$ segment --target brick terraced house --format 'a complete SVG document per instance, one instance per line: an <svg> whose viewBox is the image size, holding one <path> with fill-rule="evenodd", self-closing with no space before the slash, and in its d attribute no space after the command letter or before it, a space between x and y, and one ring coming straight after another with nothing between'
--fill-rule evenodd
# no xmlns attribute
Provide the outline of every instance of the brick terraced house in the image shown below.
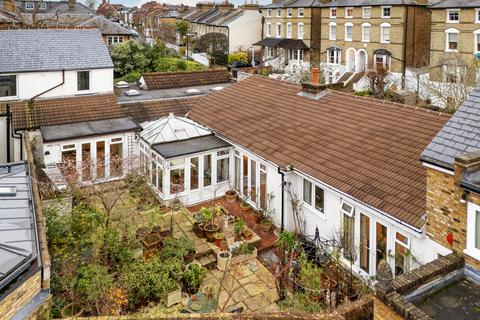
<svg viewBox="0 0 480 320"><path fill-rule="evenodd" d="M294 71L300 69L309 69L311 65L318 66L320 62L320 9L316 7L316 1L308 0L297 0L293 1L273 1L272 3L262 7L263 25L262 40L254 45L261 46L262 50L262 63L266 66L272 66L274 70L289 71Z"/></svg>

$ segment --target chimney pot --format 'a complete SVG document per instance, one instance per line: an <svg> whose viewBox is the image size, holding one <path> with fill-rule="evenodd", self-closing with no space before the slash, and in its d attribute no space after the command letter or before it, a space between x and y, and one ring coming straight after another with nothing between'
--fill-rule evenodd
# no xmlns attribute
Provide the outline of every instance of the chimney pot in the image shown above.
<svg viewBox="0 0 480 320"><path fill-rule="evenodd" d="M319 69L317 68L313 68L312 71L312 78L311 82L314 84L318 84L319 80Z"/></svg>

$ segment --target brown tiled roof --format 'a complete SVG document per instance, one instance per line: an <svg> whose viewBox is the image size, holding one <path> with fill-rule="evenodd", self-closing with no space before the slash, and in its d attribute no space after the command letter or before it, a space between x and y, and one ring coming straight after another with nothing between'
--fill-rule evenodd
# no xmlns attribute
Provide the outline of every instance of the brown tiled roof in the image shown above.
<svg viewBox="0 0 480 320"><path fill-rule="evenodd" d="M117 97L113 94L99 94L97 95L81 96L47 99L41 99L35 100L31 106L27 100L10 103L13 116L13 126L16 130L37 128L41 126L74 123L88 121L120 118L125 116L120 105L117 104Z"/></svg>
<svg viewBox="0 0 480 320"><path fill-rule="evenodd" d="M403 105L331 91L317 101L297 95L302 89L297 85L258 76L253 76L223 90L203 97L189 114L191 118L213 129L221 135L282 167L291 165L296 169L396 218L417 228L423 225L422 217L425 213L426 173L419 160L421 152L450 117L447 115Z"/></svg>
<svg viewBox="0 0 480 320"><path fill-rule="evenodd" d="M163 72L147 73L143 74L143 78L149 90L166 89L197 86L231 82L231 76L227 69L223 68L219 69L212 69L196 71L180 72Z"/></svg>
<svg viewBox="0 0 480 320"><path fill-rule="evenodd" d="M121 104L125 115L130 117L138 123L154 120L166 116L170 113L173 113L178 116L185 116L190 109L199 101L201 97L192 97L190 98L167 99L161 100L157 100L133 102L126 102Z"/></svg>

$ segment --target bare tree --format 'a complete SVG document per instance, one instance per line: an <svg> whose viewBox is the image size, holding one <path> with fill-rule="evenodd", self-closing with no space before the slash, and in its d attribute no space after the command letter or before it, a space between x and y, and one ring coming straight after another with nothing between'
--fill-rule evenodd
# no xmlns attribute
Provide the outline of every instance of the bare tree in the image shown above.
<svg viewBox="0 0 480 320"><path fill-rule="evenodd" d="M433 104L441 108L444 112L454 113L478 84L478 75L479 69L476 56L466 57L457 53L453 53L448 55L442 60L440 64L435 66L426 68L428 72L418 77L421 94L431 100Z"/></svg>

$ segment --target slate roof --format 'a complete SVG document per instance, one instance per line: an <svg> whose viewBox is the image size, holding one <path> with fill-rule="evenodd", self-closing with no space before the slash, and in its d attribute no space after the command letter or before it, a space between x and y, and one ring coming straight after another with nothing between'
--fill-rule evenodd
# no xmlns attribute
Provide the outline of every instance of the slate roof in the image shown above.
<svg viewBox="0 0 480 320"><path fill-rule="evenodd" d="M44 126L74 123L85 121L120 118L125 117L122 107L117 103L117 97L113 94L96 94L98 95L79 96L59 98L39 99L35 100L34 105L29 105L27 101L22 101L10 102L11 110L13 114L13 128L18 130L38 128ZM5 111L5 105L0 105L3 112Z"/></svg>
<svg viewBox="0 0 480 320"><path fill-rule="evenodd" d="M445 125L437 134L423 152L421 156L422 160L448 169L453 169L454 158L458 155L474 152L480 150L480 88L476 88Z"/></svg>
<svg viewBox="0 0 480 320"><path fill-rule="evenodd" d="M336 0L324 4L317 2L316 6L321 7L338 7L353 6L351 7L360 6L381 6L388 5L392 6L401 5L414 5L427 6L433 2L432 0L427 3L423 3L419 1L411 0Z"/></svg>
<svg viewBox="0 0 480 320"><path fill-rule="evenodd" d="M152 148L165 159L169 159L177 157L199 153L217 149L230 147L230 144L214 135L210 134L210 135L193 138L186 140L177 141L153 145Z"/></svg>
<svg viewBox="0 0 480 320"><path fill-rule="evenodd" d="M327 91L322 98L315 100L300 96L301 87L290 83L254 75L221 91L203 97L189 114L192 119L212 129L221 137L226 137L231 141L284 168L290 165L295 169L349 195L354 198L418 229L424 225L426 198L426 173L419 159L421 152L451 116L435 112L375 99L360 97L336 91Z"/></svg>
<svg viewBox="0 0 480 320"><path fill-rule="evenodd" d="M200 97L193 97L189 98L173 99L168 99L122 103L121 106L125 115L131 117L138 123L155 120L168 115L172 113L177 116L185 116L192 107L199 101Z"/></svg>
<svg viewBox="0 0 480 320"><path fill-rule="evenodd" d="M107 19L103 16L96 16L88 20L80 23L79 22L78 26L83 27L97 27L100 31L102 35L128 35L133 36L134 34L133 32L123 27L119 24L115 22L111 21Z"/></svg>
<svg viewBox="0 0 480 320"><path fill-rule="evenodd" d="M303 8L313 7L318 5L317 1L315 0L292 0L294 1L288 0L280 0L280 1L266 5L261 7L263 9L284 8L288 8L286 7L292 8L296 7Z"/></svg>
<svg viewBox="0 0 480 320"><path fill-rule="evenodd" d="M445 0L431 6L432 9L453 8L479 8L480 6L480 0Z"/></svg>
<svg viewBox="0 0 480 320"><path fill-rule="evenodd" d="M113 64L110 55L99 30L93 29L30 29L28 30L0 30L0 73L18 72L93 69L102 68L113 68Z"/></svg>
<svg viewBox="0 0 480 320"><path fill-rule="evenodd" d="M222 68L220 69L212 69L196 71L165 72L145 73L142 77L148 89L151 90L175 88L189 87L221 83L227 83L231 82L231 76L227 69Z"/></svg>
<svg viewBox="0 0 480 320"><path fill-rule="evenodd" d="M253 45L270 47L278 47L288 49L304 50L308 50L308 46L303 42L304 41L299 39L279 38L273 38L269 37L271 38L265 38L258 42L253 44Z"/></svg>

